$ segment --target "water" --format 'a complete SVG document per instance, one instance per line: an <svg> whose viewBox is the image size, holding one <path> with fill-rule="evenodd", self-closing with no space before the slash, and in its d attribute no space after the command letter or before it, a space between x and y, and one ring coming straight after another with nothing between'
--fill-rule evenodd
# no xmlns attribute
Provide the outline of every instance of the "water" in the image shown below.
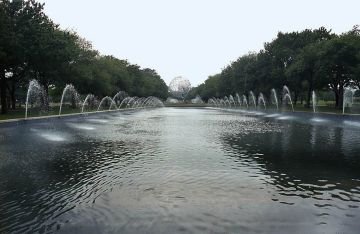
<svg viewBox="0 0 360 234"><path fill-rule="evenodd" d="M233 96L231 95L229 95L229 99L230 103L232 103L235 108L236 104Z"/></svg>
<svg viewBox="0 0 360 234"><path fill-rule="evenodd" d="M231 108L231 104L227 96L225 96L224 99L225 105L227 103L229 108Z"/></svg>
<svg viewBox="0 0 360 234"><path fill-rule="evenodd" d="M241 107L242 103L241 99L238 93L236 93L236 99L238 103L238 106Z"/></svg>
<svg viewBox="0 0 360 234"><path fill-rule="evenodd" d="M127 97L123 99L118 108L119 109L121 109L123 107L123 103L125 108L126 107L128 102L130 102L128 101L132 99L132 97Z"/></svg>
<svg viewBox="0 0 360 234"><path fill-rule="evenodd" d="M271 100L272 104L275 104L277 112L279 110L278 99L277 94L275 89L273 89L275 88L271 89Z"/></svg>
<svg viewBox="0 0 360 234"><path fill-rule="evenodd" d="M315 91L312 91L312 100L313 112L316 113L317 99Z"/></svg>
<svg viewBox="0 0 360 234"><path fill-rule="evenodd" d="M65 102L66 101L65 98L68 98L68 101L73 104L72 105L76 106L76 104L78 104L80 100L79 96L80 96L72 84L67 84L63 90L63 91L60 104L59 113L59 117L61 114L63 105Z"/></svg>
<svg viewBox="0 0 360 234"><path fill-rule="evenodd" d="M256 99L254 94L251 90L249 93L249 105L252 103L254 105L254 109L256 109Z"/></svg>
<svg viewBox="0 0 360 234"><path fill-rule="evenodd" d="M248 105L247 97L244 95L242 96L243 98L244 107L246 104L246 108L250 107Z"/></svg>
<svg viewBox="0 0 360 234"><path fill-rule="evenodd" d="M112 97L113 102L111 102L109 109L110 111L111 109L113 106L113 105L117 106L116 105L121 103L127 96L128 98L128 94L124 91L119 91L119 92L115 94L113 98Z"/></svg>
<svg viewBox="0 0 360 234"><path fill-rule="evenodd" d="M286 104L288 103L286 102L289 102L291 106L293 113L294 111L294 109L292 101L291 94L289 89L285 84L283 87L283 103Z"/></svg>
<svg viewBox="0 0 360 234"><path fill-rule="evenodd" d="M354 94L360 89L346 88L344 89L343 100L343 114L345 114L346 107L347 108L351 110L353 108L354 100Z"/></svg>
<svg viewBox="0 0 360 234"><path fill-rule="evenodd" d="M258 107L262 106L261 105L261 103L266 111L266 103L264 95L261 93L260 92L258 99Z"/></svg>
<svg viewBox="0 0 360 234"><path fill-rule="evenodd" d="M307 118L293 114L296 118L279 120L275 117L262 117L212 109L170 108L162 108L141 111L128 111L94 114L77 118L65 118L54 121L32 122L15 126L0 125L0 233L50 232L69 233L250 233L299 233L356 233L360 228L360 152L359 136L360 129L353 120L339 121L334 117L328 117L328 123L314 123Z"/></svg>
<svg viewBox="0 0 360 234"><path fill-rule="evenodd" d="M45 92L43 88L39 83L39 82L35 80L31 80L28 87L26 99L25 108L25 119L27 119L28 115L28 111L30 107L30 105L40 105L41 108L44 104L44 100L47 99Z"/></svg>
<svg viewBox="0 0 360 234"><path fill-rule="evenodd" d="M116 104L111 97L107 96L105 97L101 100L97 109L97 111L100 111L102 106L106 104L107 103L109 107L109 111L110 110L112 106L116 106L114 107L117 108Z"/></svg>
<svg viewBox="0 0 360 234"><path fill-rule="evenodd" d="M81 113L83 113L85 109L85 106L88 105L90 107L94 105L96 101L95 98L96 97L92 94L88 94L85 98L84 101L81 106L82 106L81 111Z"/></svg>

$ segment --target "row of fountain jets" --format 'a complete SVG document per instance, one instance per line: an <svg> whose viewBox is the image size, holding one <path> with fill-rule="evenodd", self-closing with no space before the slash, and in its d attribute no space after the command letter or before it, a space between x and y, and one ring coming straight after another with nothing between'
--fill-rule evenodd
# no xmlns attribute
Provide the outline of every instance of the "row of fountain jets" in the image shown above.
<svg viewBox="0 0 360 234"><path fill-rule="evenodd" d="M131 97L124 91L120 91L112 98L107 96L101 99L101 100L97 106L96 111L105 110L101 107L106 103L110 104L108 110L113 110L125 108L129 108L134 109L138 108L159 107L163 107L164 105L162 101L159 98L151 96L147 97ZM84 113L86 106L97 104L96 97L92 94L88 94L82 102L80 95L72 84L67 84L64 89L62 93L59 111L58 115L61 115L63 106L65 102L69 102L69 98L71 103L79 104L81 113ZM25 108L25 120L28 116L28 110L32 104L37 103L44 103L48 102L48 98L44 89L37 80L31 80L28 87Z"/></svg>
<svg viewBox="0 0 360 234"><path fill-rule="evenodd" d="M231 95L227 96L223 98L217 98L213 97L208 100L208 104L220 108L244 107L247 108L251 107L254 109L262 109L266 110L267 104L263 93L259 93L257 100L252 90L249 93L249 98L247 98L245 94L241 96L236 92L235 97ZM283 85L282 100L283 105L290 105L292 111L294 112L294 108L289 88L285 85ZM343 99L343 115L345 112L345 107L353 103L353 98L355 90L353 89L345 89ZM275 89L271 89L270 103L278 112L279 108L278 96ZM313 112L316 113L317 111L317 97L315 91L312 91L312 104Z"/></svg>

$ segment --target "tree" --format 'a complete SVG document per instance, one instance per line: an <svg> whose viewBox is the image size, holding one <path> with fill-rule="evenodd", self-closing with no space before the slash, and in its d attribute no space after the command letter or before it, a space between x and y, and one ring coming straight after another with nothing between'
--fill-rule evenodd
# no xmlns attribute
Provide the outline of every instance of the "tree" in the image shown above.
<svg viewBox="0 0 360 234"><path fill-rule="evenodd" d="M326 41L319 45L319 58L317 62L318 69L317 74L322 83L329 85L330 89L334 92L335 96L336 103L336 107L342 108L342 104L344 91L344 87L352 85L355 79L356 70L360 63L359 52L360 47L359 42L360 38L358 34L354 34L353 32L349 32L339 36L331 40Z"/></svg>

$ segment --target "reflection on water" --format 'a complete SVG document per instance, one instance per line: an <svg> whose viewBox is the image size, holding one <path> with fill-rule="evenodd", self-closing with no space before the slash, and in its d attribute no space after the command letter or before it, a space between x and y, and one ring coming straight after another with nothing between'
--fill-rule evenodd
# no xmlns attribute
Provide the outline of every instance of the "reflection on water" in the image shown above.
<svg viewBox="0 0 360 234"><path fill-rule="evenodd" d="M360 225L357 221L360 216L360 129L337 125L324 124L318 121L293 121L301 117L281 119L277 116L247 116L240 113L222 112L217 110L164 108L157 110L121 113L16 126L0 128L2 136L0 143L0 232L35 232L46 233L56 231L66 233L123 233L138 232L142 233L207 232L326 233L353 233L360 229Z"/></svg>

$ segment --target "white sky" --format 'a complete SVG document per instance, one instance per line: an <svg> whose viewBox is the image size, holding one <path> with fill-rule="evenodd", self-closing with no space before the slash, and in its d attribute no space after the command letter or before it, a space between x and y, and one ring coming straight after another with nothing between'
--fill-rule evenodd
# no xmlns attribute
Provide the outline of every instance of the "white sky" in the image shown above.
<svg viewBox="0 0 360 234"><path fill-rule="evenodd" d="M263 43L270 41L275 38L278 31L288 32L323 26L330 28L337 33L348 31L356 24L360 24L360 0L300 0L296 1L286 0L251 0L245 1L237 0L103 0L41 0L45 5L45 11L51 18L63 28L75 29L80 35L93 43L94 48L98 50L103 54L112 55L138 65L155 69L168 84L176 76L184 76L195 86L201 83L209 76L217 73L228 64L249 51L258 51L263 47Z"/></svg>

